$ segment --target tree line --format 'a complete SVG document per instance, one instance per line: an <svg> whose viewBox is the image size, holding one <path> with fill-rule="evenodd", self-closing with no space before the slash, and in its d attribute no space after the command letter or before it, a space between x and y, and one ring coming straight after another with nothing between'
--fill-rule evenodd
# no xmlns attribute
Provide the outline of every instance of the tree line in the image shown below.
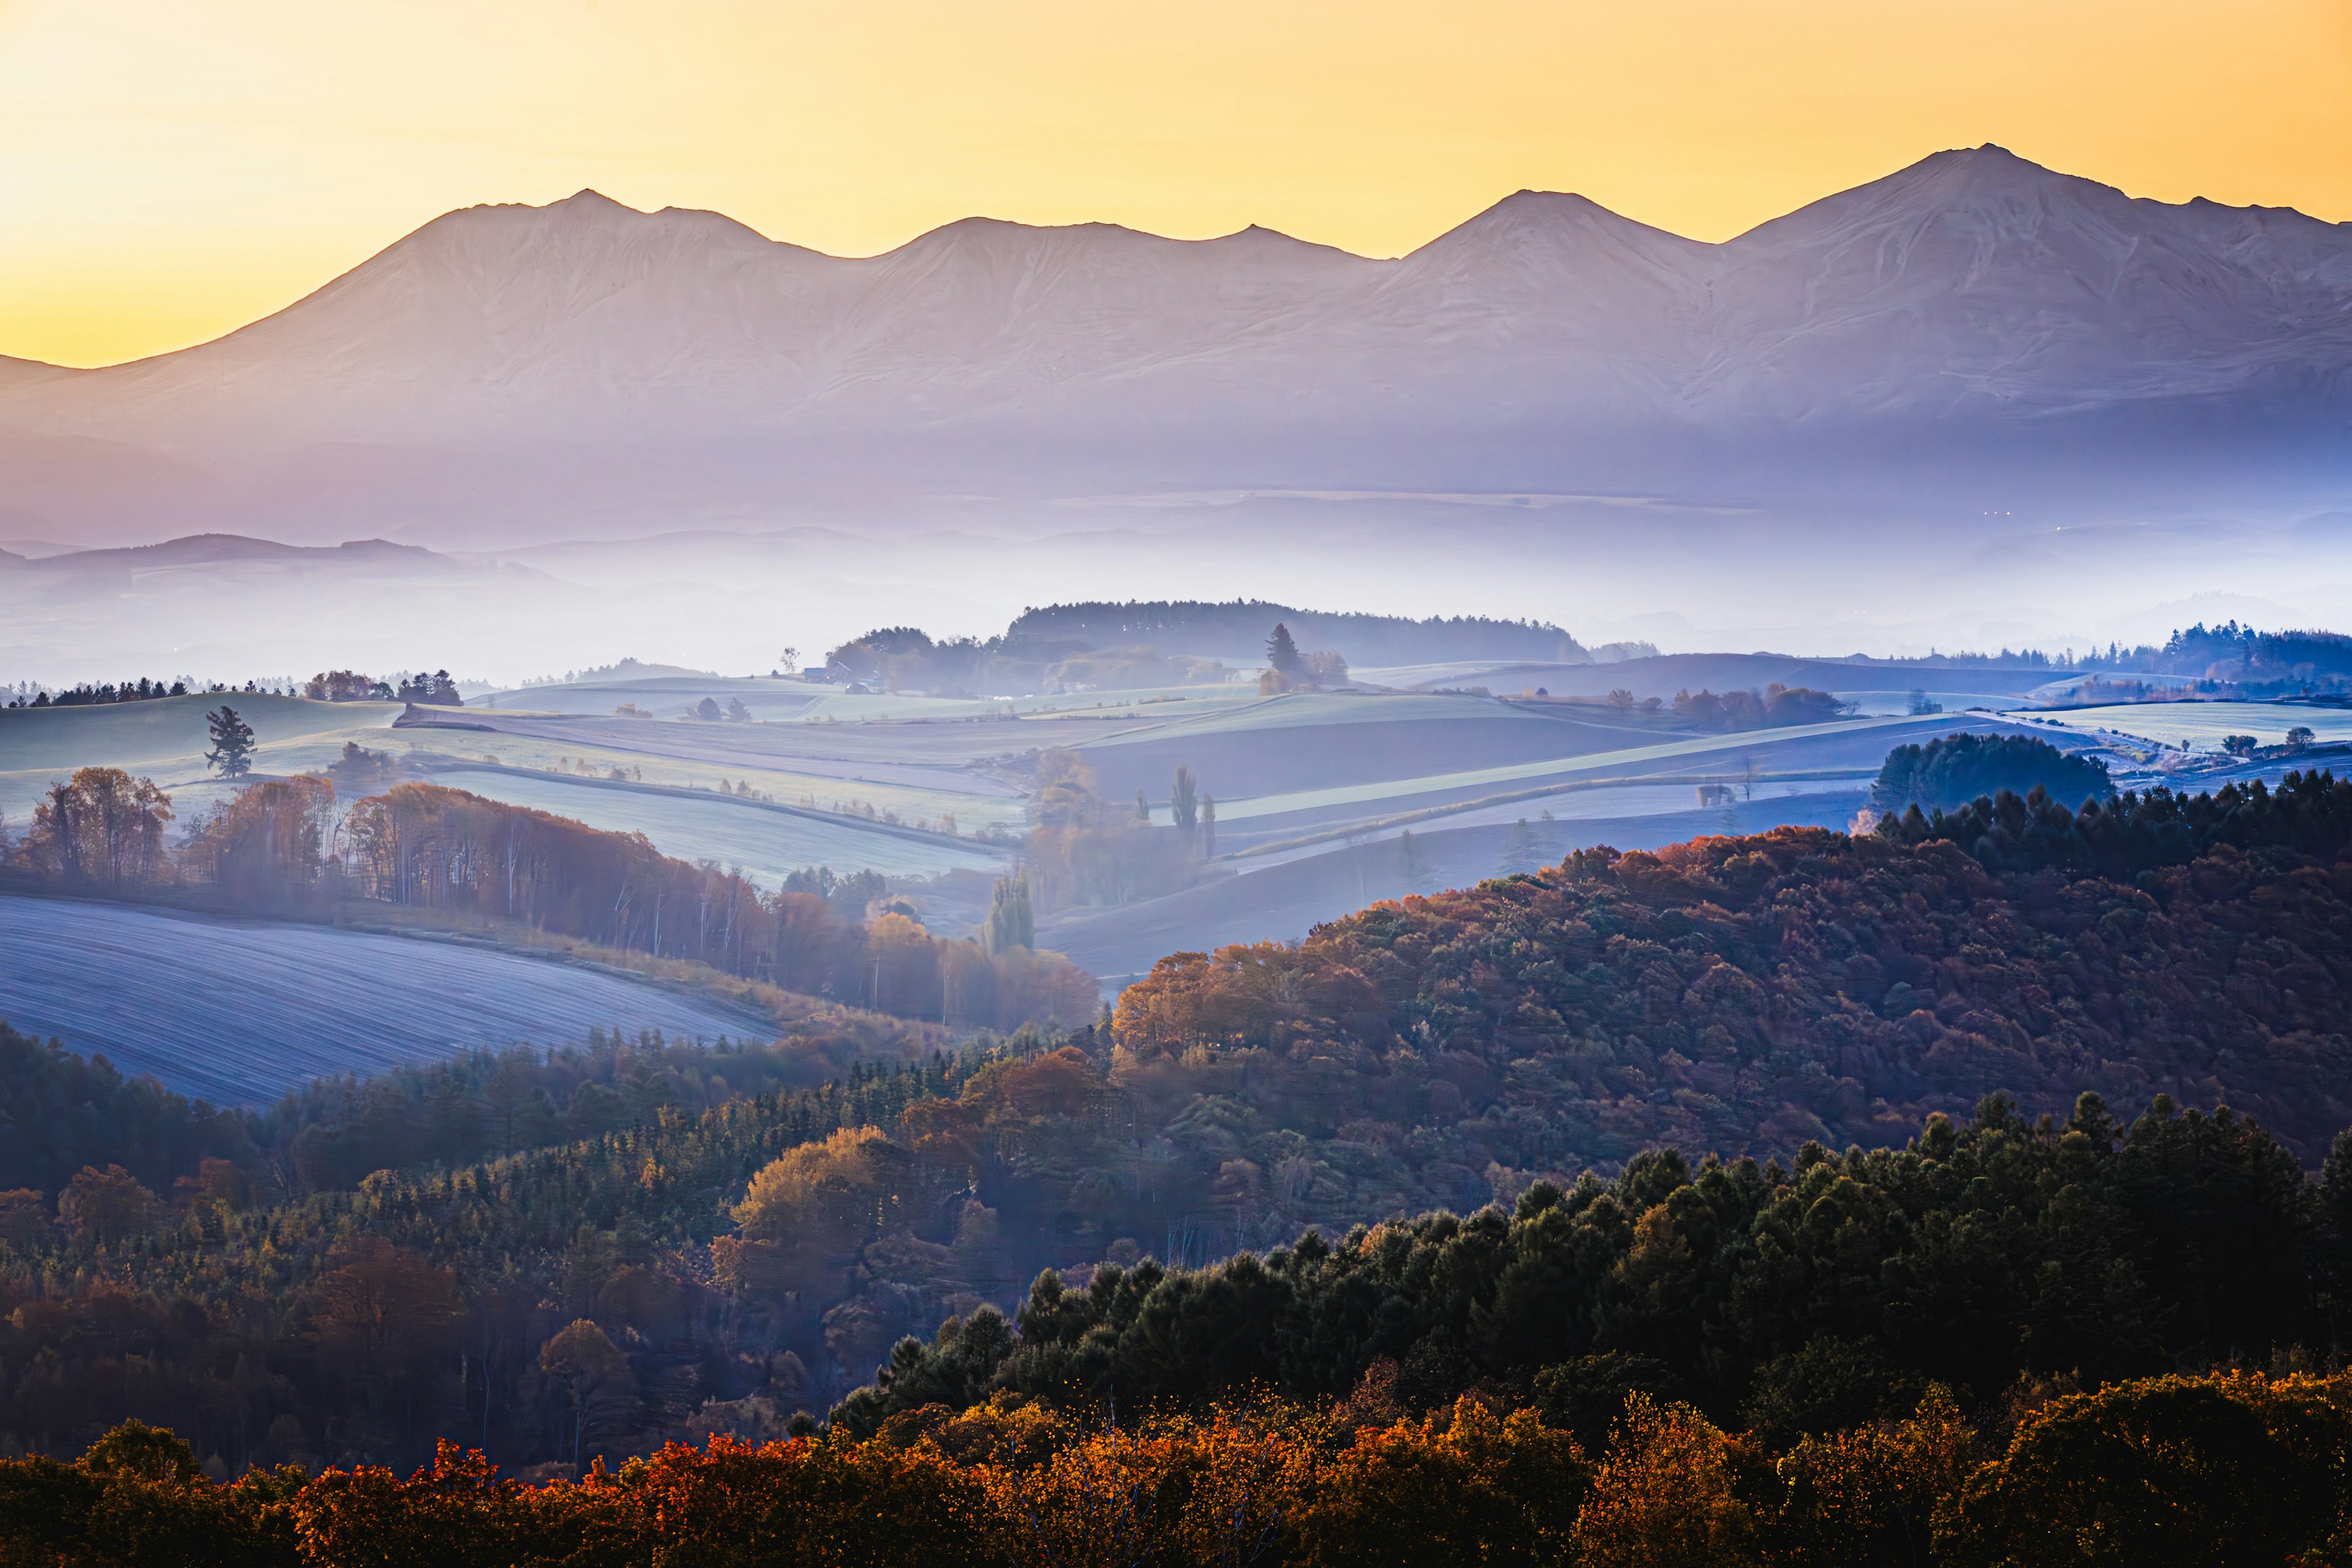
<svg viewBox="0 0 2352 1568"><path fill-rule="evenodd" d="M1563 629L1544 622L1472 616L1413 618L1356 613L1317 612L1269 602L1237 600L1229 602L1149 601L1074 603L1025 609L1008 627L1007 637L1072 639L1096 647L1149 641L1219 653L1256 647L1276 622L1323 647L1342 648L1358 664L1405 664L1450 659L1494 658L1566 663L1591 663L1592 654ZM1649 645L1619 645L1611 650L1622 658L1656 652Z"/></svg>
<svg viewBox="0 0 2352 1568"><path fill-rule="evenodd" d="M166 844L172 800L151 781L114 768L83 768L47 791L20 844L0 846L12 869L58 886L126 894L177 883L204 889L234 910L285 911L350 898L503 920L618 949L695 963L788 990L947 1024L1009 1029L1034 1018L1082 1022L1097 1009L1093 981L1056 953L934 936L905 912L880 912L793 887L767 893L737 870L665 857L643 837L594 830L574 820L413 781L357 801L338 820L331 781L309 775L248 785L194 822L178 850Z"/></svg>
<svg viewBox="0 0 2352 1568"><path fill-rule="evenodd" d="M146 700L188 695L185 681L173 681L167 686L163 681L140 678L135 683L106 684L85 683L54 692L43 687L27 697L16 697L6 705L12 708L34 709L98 705Z"/></svg>
<svg viewBox="0 0 2352 1568"><path fill-rule="evenodd" d="M2104 760L2064 752L2036 736L1959 733L1895 747L1887 755L1871 788L1871 805L1880 812L1900 812L1910 806L1950 807L2004 792L2021 797L2038 788L2061 802L2106 798L2115 792Z"/></svg>
<svg viewBox="0 0 2352 1568"><path fill-rule="evenodd" d="M2022 1117L2007 1099L1990 1097L1966 1123L1937 1114L1902 1147L1835 1152L1808 1142L1788 1163L1644 1150L1614 1178L1534 1184L1514 1204L1321 1232L1203 1268L1101 1264L1078 1287L1053 1271L1040 1276L1011 1325L970 1319L896 1348L873 1384L847 1397L832 1419L862 1435L929 1405L960 1408L1003 1391L1046 1401L1196 1405L1267 1387L1292 1400L1376 1400L1423 1415L1468 1395L1527 1405L1597 1447L1631 1393L1689 1403L1720 1424L1779 1442L1901 1417L1933 1385L1978 1415L2038 1385L2095 1387L2184 1366L2332 1364L2352 1326L2352 1135L2339 1135L2321 1181L2308 1181L2291 1151L2240 1113L2180 1109L2164 1096L2126 1127L2087 1093L2066 1119Z"/></svg>
<svg viewBox="0 0 2352 1568"><path fill-rule="evenodd" d="M1730 690L1719 695L1706 689L1695 694L1679 689L1670 704L1673 712L1685 723L1703 729L1734 731L1824 722L1843 717L1850 707L1829 693L1807 688L1790 688L1774 681L1760 690ZM1622 706L1631 707L1630 693Z"/></svg>
<svg viewBox="0 0 2352 1568"><path fill-rule="evenodd" d="M1959 1568L2080 1563L2275 1563L2326 1562L2352 1523L2339 1457L2352 1442L2352 1380L2239 1372L2146 1378L2093 1392L2056 1392L1989 1422L1971 1422L1933 1387L1902 1417L1781 1446L1725 1430L1689 1406L1630 1394L1603 1447L1589 1448L1532 1411L1469 1398L1420 1419L1374 1406L1303 1406L1274 1400L1111 1422L1013 1401L930 1413L869 1439L809 1433L756 1445L719 1436L568 1479L524 1485L455 1441L407 1477L384 1468L256 1469L221 1485L172 1433L126 1423L72 1461L0 1459L0 1528L24 1561L81 1565L174 1562L390 1568L478 1563L701 1568L1099 1563L1164 1568L1586 1564L1586 1568L1864 1568L1927 1562Z"/></svg>
<svg viewBox="0 0 2352 1568"><path fill-rule="evenodd" d="M380 679L347 668L316 673L303 685L300 695L311 700L341 702L371 700L383 701L397 700L425 705L461 707L464 702L452 678L446 669L426 673L401 673L390 679Z"/></svg>
<svg viewBox="0 0 2352 1568"><path fill-rule="evenodd" d="M69 689L52 690L45 687L13 694L5 706L11 709L38 709L110 704L189 696L244 693L296 696L324 701L398 700L433 705L461 706L463 700L447 671L396 675L387 681L349 670L321 671L299 685L248 680L242 688L222 683L193 686L184 679L169 682L143 678L117 684L82 683Z"/></svg>

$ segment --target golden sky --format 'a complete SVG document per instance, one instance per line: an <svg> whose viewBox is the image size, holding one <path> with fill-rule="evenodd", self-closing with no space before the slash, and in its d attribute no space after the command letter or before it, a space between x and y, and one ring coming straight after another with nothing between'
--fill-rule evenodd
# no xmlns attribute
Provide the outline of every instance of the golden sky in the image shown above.
<svg viewBox="0 0 2352 1568"><path fill-rule="evenodd" d="M1629 216L1713 239L1945 148L1989 142L2146 196L2294 205L2332 220L2352 220L2352 0L0 0L0 353L77 364L106 363L203 341L285 304L446 209L480 202L551 200L589 185L635 206L711 206L774 236L841 254L868 254L971 213L1046 224L1103 218L1165 234L1205 237L1255 222L1370 254L1399 254L1522 186L1579 191Z"/></svg>

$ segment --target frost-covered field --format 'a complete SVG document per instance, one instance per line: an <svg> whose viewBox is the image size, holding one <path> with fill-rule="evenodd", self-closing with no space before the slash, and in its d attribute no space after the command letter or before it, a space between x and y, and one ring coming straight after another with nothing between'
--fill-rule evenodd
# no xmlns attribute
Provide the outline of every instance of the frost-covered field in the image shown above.
<svg viewBox="0 0 2352 1568"><path fill-rule="evenodd" d="M2266 746L2283 743L2288 728L2308 727L2319 742L2352 741L2352 711L2293 704L2216 701L2172 701L2066 710L2041 717L2044 724L2085 731L2105 730L2203 751L2218 750L2224 735L2249 734Z"/></svg>
<svg viewBox="0 0 2352 1568"><path fill-rule="evenodd" d="M311 1078L437 1059L470 1046L579 1040L592 1026L710 1037L767 1035L767 1022L748 1013L578 966L455 945L300 925L216 921L152 910L57 900L0 896L0 1018L26 1033L58 1037L82 1054L103 1054L129 1073L148 1073L178 1090L226 1103L263 1102Z"/></svg>
<svg viewBox="0 0 2352 1568"><path fill-rule="evenodd" d="M480 766L436 769L432 781L490 798L574 819L605 831L642 832L667 854L692 861L710 860L739 868L761 885L772 889L792 870L824 864L844 872L868 868L888 876L926 876L960 868L999 872L1011 865L1011 852L969 840L865 826L846 818L798 814L708 791L682 794L622 787L541 773Z"/></svg>

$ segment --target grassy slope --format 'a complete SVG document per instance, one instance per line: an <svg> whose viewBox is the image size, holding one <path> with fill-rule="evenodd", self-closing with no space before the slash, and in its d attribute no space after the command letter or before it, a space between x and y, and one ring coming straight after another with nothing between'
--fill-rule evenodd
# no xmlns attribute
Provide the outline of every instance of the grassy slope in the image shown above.
<svg viewBox="0 0 2352 1568"><path fill-rule="evenodd" d="M204 782L209 775L203 755L210 744L205 714L226 701L254 728L259 745L253 763L257 773L280 774L322 769L340 756L346 740L383 750L400 704L331 703L245 694L223 694L74 708L0 710L0 810L20 826L45 787L79 767L100 765L121 767L172 788ZM201 790L180 805L183 816L212 793Z"/></svg>

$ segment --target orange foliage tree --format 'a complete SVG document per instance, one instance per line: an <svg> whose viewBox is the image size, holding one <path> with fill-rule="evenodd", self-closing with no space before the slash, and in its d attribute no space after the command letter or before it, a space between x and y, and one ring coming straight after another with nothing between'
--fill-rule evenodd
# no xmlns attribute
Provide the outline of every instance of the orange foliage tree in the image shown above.
<svg viewBox="0 0 2352 1568"><path fill-rule="evenodd" d="M562 1563L575 1568L977 1568L978 1563L1096 1568L1381 1568L1748 1564L1799 1568L1937 1563L1960 1568L2032 1563L2334 1563L2352 1536L2352 1388L2347 1379L2239 1373L2156 1378L2056 1399L2024 1415L1997 1458L1977 1459L1973 1426L1938 1390L1905 1420L1804 1440L1774 1458L1687 1408L1631 1396L1604 1459L1590 1468L1572 1439L1524 1410L1502 1414L1471 1399L1423 1419L1349 1426L1346 1412L1262 1401L1113 1423L1004 1395L961 1414L940 1405L902 1415L867 1440L835 1430L754 1446L722 1436L541 1486L521 1485L451 1443L411 1477L370 1466L308 1477L290 1467L215 1485L173 1434L131 1424L69 1464L44 1457L0 1461L0 1562L50 1564L219 1563L352 1568Z"/></svg>

